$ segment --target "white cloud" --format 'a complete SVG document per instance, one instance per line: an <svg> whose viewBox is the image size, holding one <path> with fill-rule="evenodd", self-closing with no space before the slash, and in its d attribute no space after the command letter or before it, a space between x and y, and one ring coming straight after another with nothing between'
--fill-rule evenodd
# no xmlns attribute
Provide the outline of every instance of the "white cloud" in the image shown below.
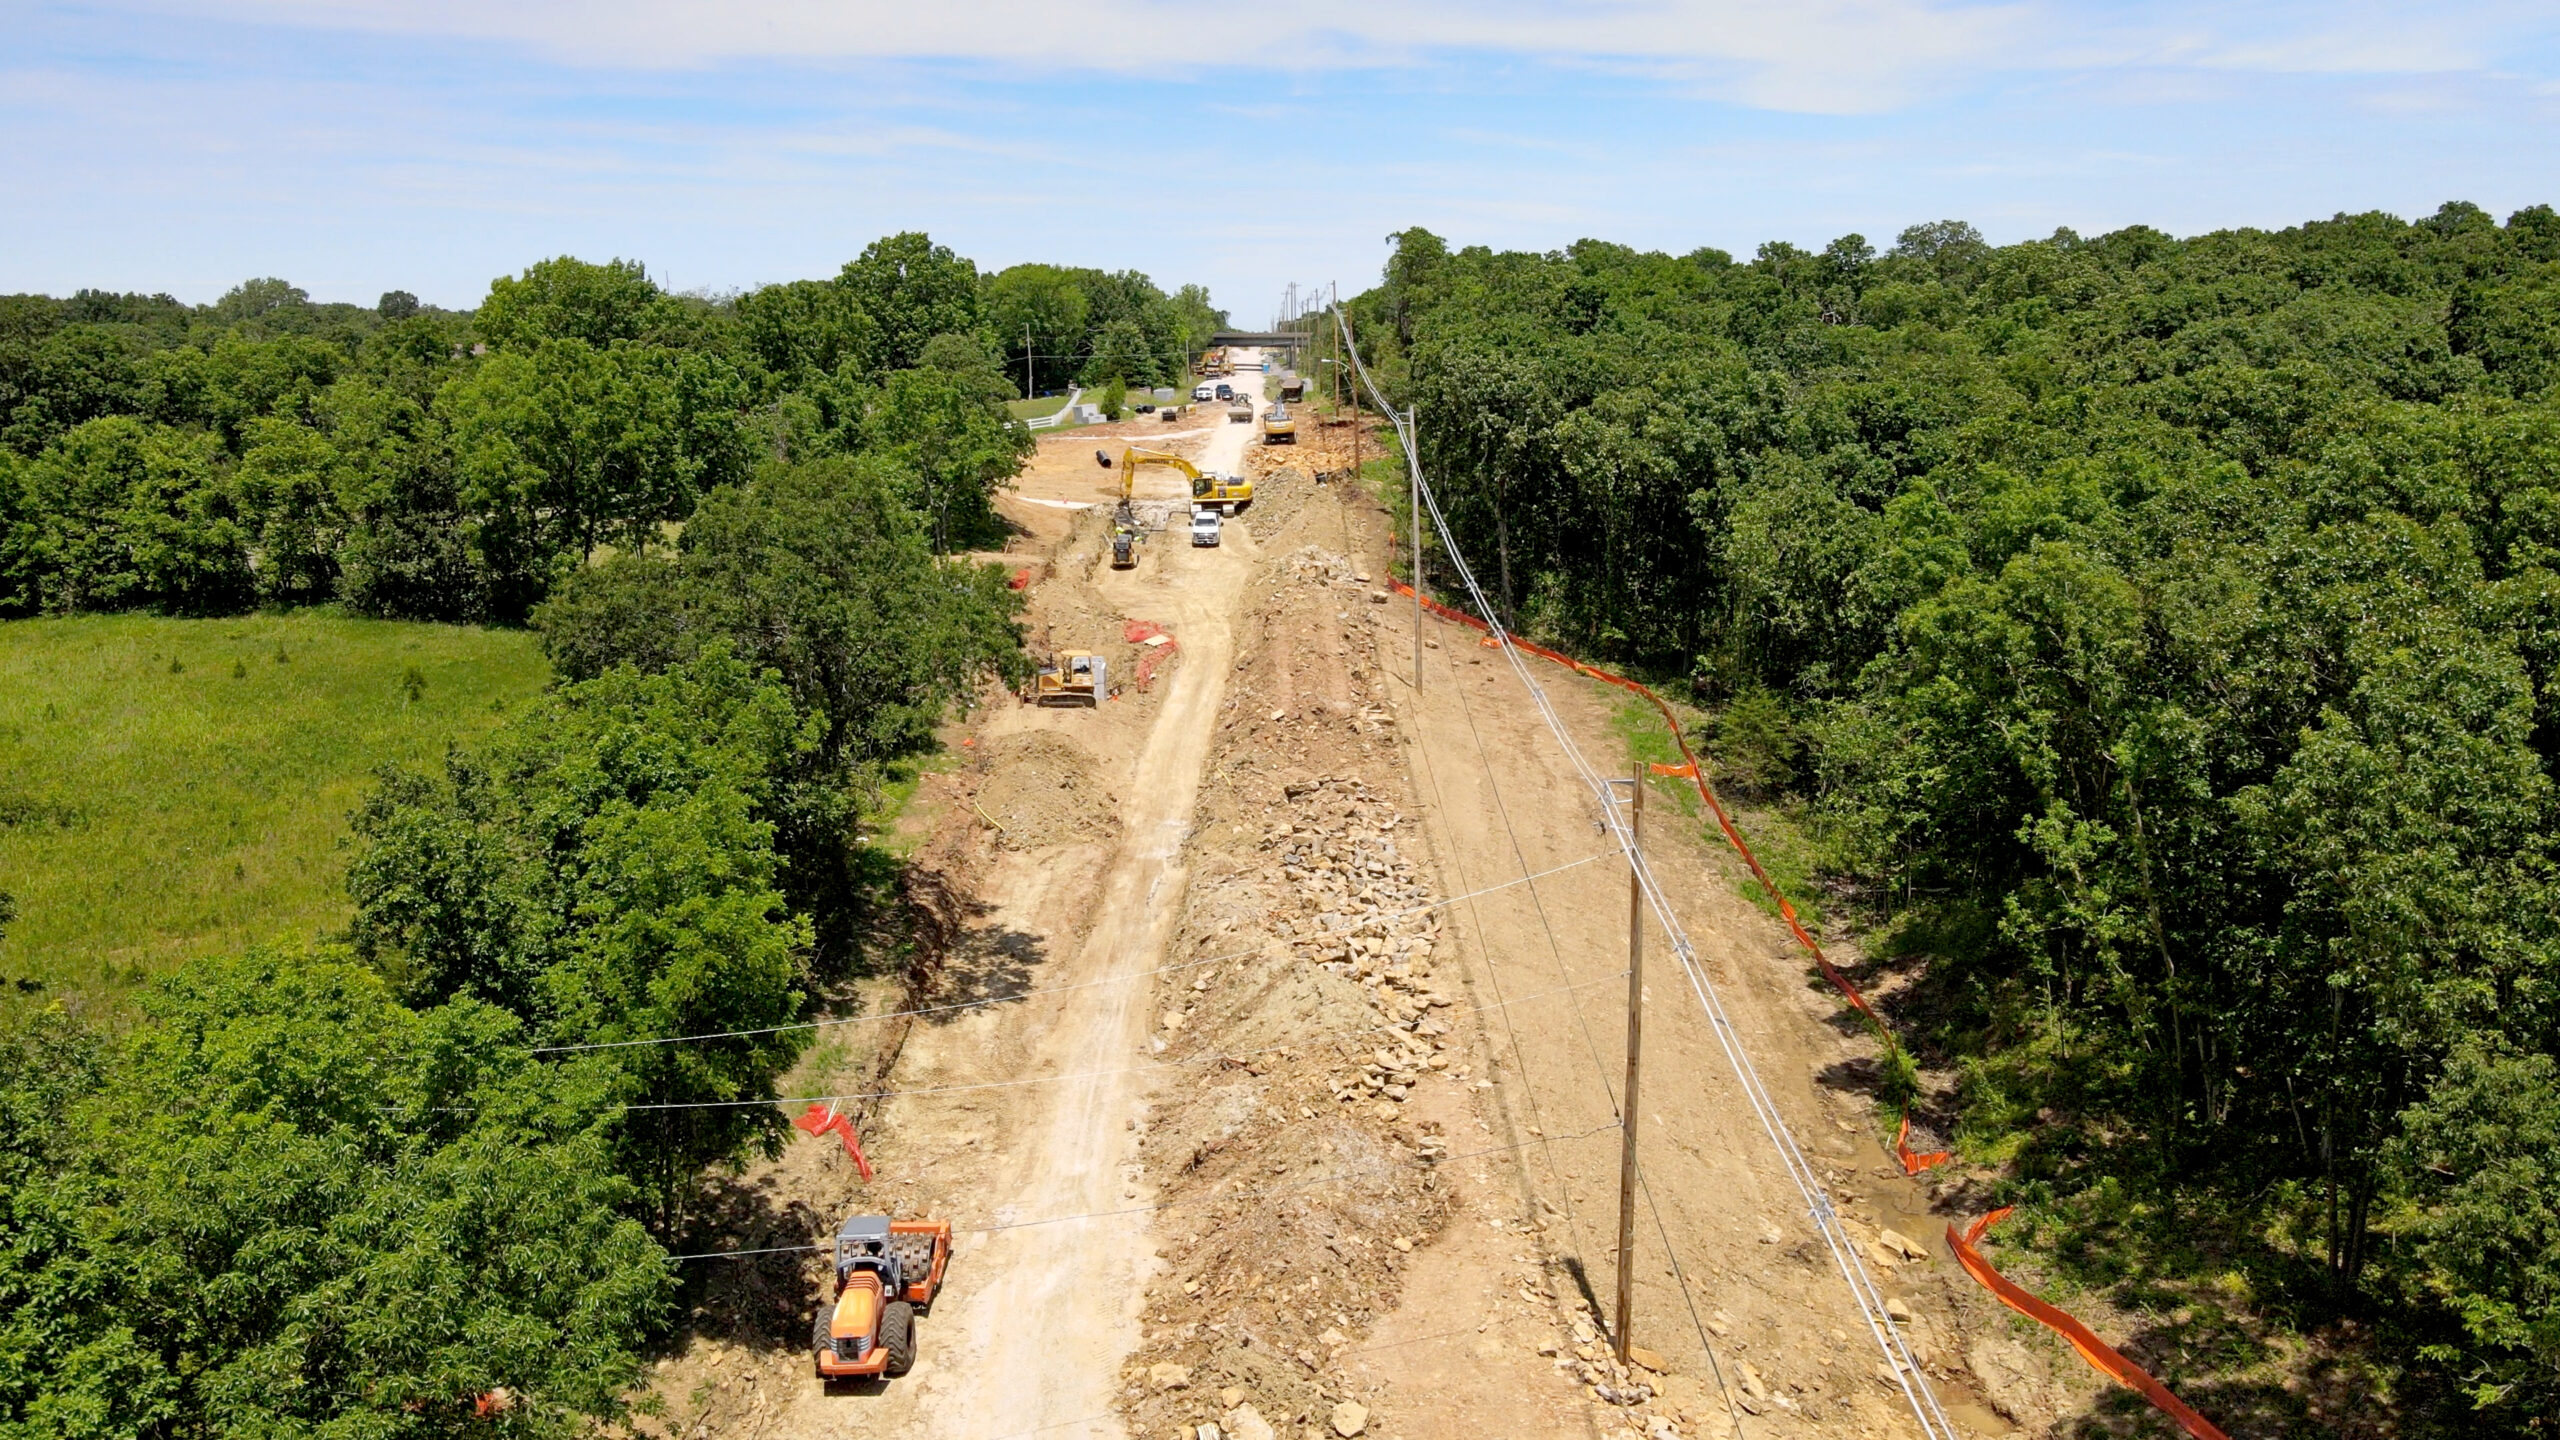
<svg viewBox="0 0 2560 1440"><path fill-rule="evenodd" d="M570 64L677 70L752 61L822 65L888 60L981 62L1042 71L1085 70L1133 80L1229 69L1285 75L1337 68L1396 68L1486 54L1610 71L1695 94L1788 112L1869 113L1892 110L2003 71L2163 67L2252 72L2408 75L2490 67L2502 50L2550 38L2548 8L2515 0L2458 0L2422 8L2360 0L2181 0L2123 11L2065 0L1308 0L1232 18L1188 0L985 0L958 6L887 0L256 0L133 0L145 6L221 20L502 43Z"/></svg>
<svg viewBox="0 0 2560 1440"><path fill-rule="evenodd" d="M1073 6L1030 0L987 0L964 8L862 0L736 0L716 5L683 0L142 0L165 11L313 28L503 41L573 64L684 69L745 60L817 63L875 60L959 60L1099 71L1143 79L1224 67L1276 72L1415 65L1448 56L1491 53L1561 62L1635 67L1758 105L1795 110L1866 111L1902 103L1934 73L1983 67L2036 48L2037 12L2022 0L1809 0L1792 5L1740 0L1409 0L1406 4L1311 0L1231 19L1186 2L1116 0Z"/></svg>

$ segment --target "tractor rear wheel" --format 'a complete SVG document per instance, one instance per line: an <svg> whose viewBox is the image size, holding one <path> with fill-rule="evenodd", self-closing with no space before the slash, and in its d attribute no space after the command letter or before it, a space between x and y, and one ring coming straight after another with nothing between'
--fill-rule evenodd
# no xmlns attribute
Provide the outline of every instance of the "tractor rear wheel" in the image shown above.
<svg viewBox="0 0 2560 1440"><path fill-rule="evenodd" d="M916 1354L913 1330L914 1308L908 1301L893 1301L885 1307L880 1324L880 1338L887 1355L885 1373L891 1376L904 1375L912 1366Z"/></svg>
<svg viewBox="0 0 2560 1440"><path fill-rule="evenodd" d="M832 1348L831 1323L831 1306L822 1298L817 1309L814 1322L812 1343L813 1357L813 1369L823 1380L824 1372L819 1366L820 1357Z"/></svg>

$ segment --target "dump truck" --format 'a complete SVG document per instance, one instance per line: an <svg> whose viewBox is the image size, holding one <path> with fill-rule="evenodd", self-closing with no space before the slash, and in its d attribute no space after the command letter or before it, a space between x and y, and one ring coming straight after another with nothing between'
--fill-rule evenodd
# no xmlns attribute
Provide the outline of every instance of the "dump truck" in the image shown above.
<svg viewBox="0 0 2560 1440"><path fill-rule="evenodd" d="M1303 378L1288 378L1282 382L1280 399L1285 403L1296 404L1303 400L1306 382Z"/></svg>
<svg viewBox="0 0 2560 1440"><path fill-rule="evenodd" d="M1255 413L1252 400L1246 395L1240 393L1234 396L1227 413L1230 423L1248 423L1252 421Z"/></svg>
<svg viewBox="0 0 2560 1440"><path fill-rule="evenodd" d="M1036 704L1070 706L1079 704L1097 708L1106 691L1106 662L1102 656L1080 651L1060 651L1039 667L1034 678L1032 699Z"/></svg>
<svg viewBox="0 0 2560 1440"><path fill-rule="evenodd" d="M822 1380L897 1376L908 1372L915 1359L914 1319L928 1310L944 1278L951 1250L952 1226L948 1221L893 1221L887 1216L855 1216L844 1220L834 1239L834 1290L818 1304L813 1332L815 1371Z"/></svg>
<svg viewBox="0 0 2560 1440"><path fill-rule="evenodd" d="M1263 425L1263 440L1265 444L1295 444L1295 422L1286 404L1279 404L1272 407L1265 415Z"/></svg>

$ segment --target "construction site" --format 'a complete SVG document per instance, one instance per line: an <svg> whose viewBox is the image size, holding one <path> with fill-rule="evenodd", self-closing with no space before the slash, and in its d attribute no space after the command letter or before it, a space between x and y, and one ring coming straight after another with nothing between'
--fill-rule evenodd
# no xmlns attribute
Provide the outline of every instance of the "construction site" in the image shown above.
<svg viewBox="0 0 2560 1440"><path fill-rule="evenodd" d="M930 775L904 822L952 920L947 953L930 969L833 1017L785 1094L813 1097L806 1138L734 1185L732 1248L713 1254L684 1350L657 1363L649 1435L1453 1439L1457 1437L1966 1436L2045 1434L2102 1383L2059 1343L2008 1317L1935 1237L1976 1212L1961 1180L1911 1170L1871 1095L1876 1044L1768 909L1748 899L1749 874L1675 776L1649 776L1640 852L1684 939L1631 887L1627 693L1424 610L1390 581L1404 567L1389 487L1354 475L1389 435L1373 411L1302 418L1285 448L1203 406L1191 424L1139 420L1049 437L1003 504L1033 642L1051 661L1033 694L993 693L948 736L958 767ZM867 1215L950 1227L928 1291L912 1256L893 1379L826 1348L848 1269L842 1239ZM1195 474L1251 482L1214 547L1181 538ZM1641 936L1641 1091L1628 1111L1631 921ZM1281 391L1278 358L1237 388L1259 412ZM1183 457L1129 468L1132 444Z"/></svg>

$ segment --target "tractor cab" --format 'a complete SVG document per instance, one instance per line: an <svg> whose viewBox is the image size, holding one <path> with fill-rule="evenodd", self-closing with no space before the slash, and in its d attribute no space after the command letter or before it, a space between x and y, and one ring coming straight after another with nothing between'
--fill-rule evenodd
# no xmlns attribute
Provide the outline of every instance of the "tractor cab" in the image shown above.
<svg viewBox="0 0 2560 1440"><path fill-rule="evenodd" d="M835 1263L840 1287L856 1273L868 1271L879 1276L883 1293L892 1296L901 1295L905 1288L902 1261L891 1250L890 1220L884 1216L855 1216L844 1221L837 1233L835 1247Z"/></svg>

